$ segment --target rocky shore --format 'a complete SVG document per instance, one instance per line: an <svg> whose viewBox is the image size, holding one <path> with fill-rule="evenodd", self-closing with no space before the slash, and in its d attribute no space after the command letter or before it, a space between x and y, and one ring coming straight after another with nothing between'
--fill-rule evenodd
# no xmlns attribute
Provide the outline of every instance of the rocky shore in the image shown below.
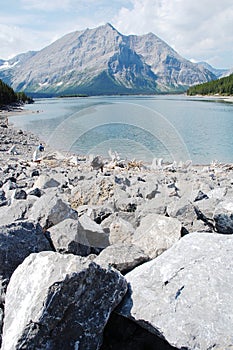
<svg viewBox="0 0 233 350"><path fill-rule="evenodd" d="M209 349L222 350L233 349L232 287L233 283L233 165L216 163L204 166L194 166L190 162L175 164L163 164L161 160L154 160L152 164L120 161L113 153L111 159L93 158L61 153L45 147L41 162L32 162L32 155L40 141L35 135L14 128L3 115L0 121L0 320L1 350L26 349L82 350L107 349L135 350L144 349Z"/></svg>

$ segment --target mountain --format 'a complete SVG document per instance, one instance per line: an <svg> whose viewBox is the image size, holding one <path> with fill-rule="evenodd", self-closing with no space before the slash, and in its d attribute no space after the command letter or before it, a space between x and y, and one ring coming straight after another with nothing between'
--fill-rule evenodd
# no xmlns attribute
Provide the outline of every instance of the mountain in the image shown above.
<svg viewBox="0 0 233 350"><path fill-rule="evenodd" d="M204 68L210 71L211 72L218 78L225 76L230 74L230 71L227 69L218 69L213 67L209 64L206 62L198 62L197 64L199 68Z"/></svg>
<svg viewBox="0 0 233 350"><path fill-rule="evenodd" d="M127 36L120 34L110 23L97 28L74 32L66 35L40 51L17 56L14 60L8 61L9 67L6 66L6 61L0 68L0 78L9 83L17 91L22 90L28 93L41 93L54 95L67 94L108 94L131 93L153 93L183 91L192 85L209 81L217 77L205 67L201 67L183 58L167 44L155 35L151 33L141 36L131 35Z"/></svg>

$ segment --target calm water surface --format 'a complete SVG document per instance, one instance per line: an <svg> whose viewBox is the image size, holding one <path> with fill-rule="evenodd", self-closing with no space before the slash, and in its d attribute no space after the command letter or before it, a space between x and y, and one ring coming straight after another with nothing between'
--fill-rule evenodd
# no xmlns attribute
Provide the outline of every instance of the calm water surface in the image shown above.
<svg viewBox="0 0 233 350"><path fill-rule="evenodd" d="M43 141L58 149L80 154L101 154L107 157L109 149L119 152L122 159L134 159L150 161L154 158L162 158L167 161L192 159L193 163L208 163L215 159L221 162L233 162L233 104L219 101L178 96L124 96L116 97L105 97L37 99L33 105L24 106L34 113L21 114L11 118L12 122L18 127L31 131L40 136Z"/></svg>

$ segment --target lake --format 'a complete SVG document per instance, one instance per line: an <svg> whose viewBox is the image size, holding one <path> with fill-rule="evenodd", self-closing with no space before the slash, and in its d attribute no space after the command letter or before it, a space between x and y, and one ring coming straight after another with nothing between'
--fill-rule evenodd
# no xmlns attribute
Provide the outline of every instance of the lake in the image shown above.
<svg viewBox="0 0 233 350"><path fill-rule="evenodd" d="M135 159L150 162L155 158L161 158L165 161L184 161L191 159L194 164L207 164L214 160L221 162L233 162L233 104L216 99L198 98L176 95L158 95L154 96L111 96L71 98L36 99L34 104L25 106L25 110L29 110L33 113L22 113L10 118L16 127L31 131L36 134L45 142L54 148L82 155L87 154L99 154L109 158L109 150L116 151L122 159L130 160Z"/></svg>

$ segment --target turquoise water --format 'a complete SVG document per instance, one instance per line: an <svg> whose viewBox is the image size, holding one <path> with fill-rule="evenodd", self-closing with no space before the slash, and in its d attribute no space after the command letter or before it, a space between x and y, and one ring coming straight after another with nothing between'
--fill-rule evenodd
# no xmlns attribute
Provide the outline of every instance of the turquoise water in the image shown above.
<svg viewBox="0 0 233 350"><path fill-rule="evenodd" d="M109 149L117 151L122 159L136 159L150 162L154 158L162 158L166 161L185 161L190 159L195 163L205 164L215 160L222 162L233 162L233 104L221 101L193 98L182 96L113 96L109 97L98 97L57 99L37 99L33 105L24 106L34 113L21 114L11 118L12 122L18 127L31 131L40 136L43 141L58 149L79 154L101 154L108 157Z"/></svg>

